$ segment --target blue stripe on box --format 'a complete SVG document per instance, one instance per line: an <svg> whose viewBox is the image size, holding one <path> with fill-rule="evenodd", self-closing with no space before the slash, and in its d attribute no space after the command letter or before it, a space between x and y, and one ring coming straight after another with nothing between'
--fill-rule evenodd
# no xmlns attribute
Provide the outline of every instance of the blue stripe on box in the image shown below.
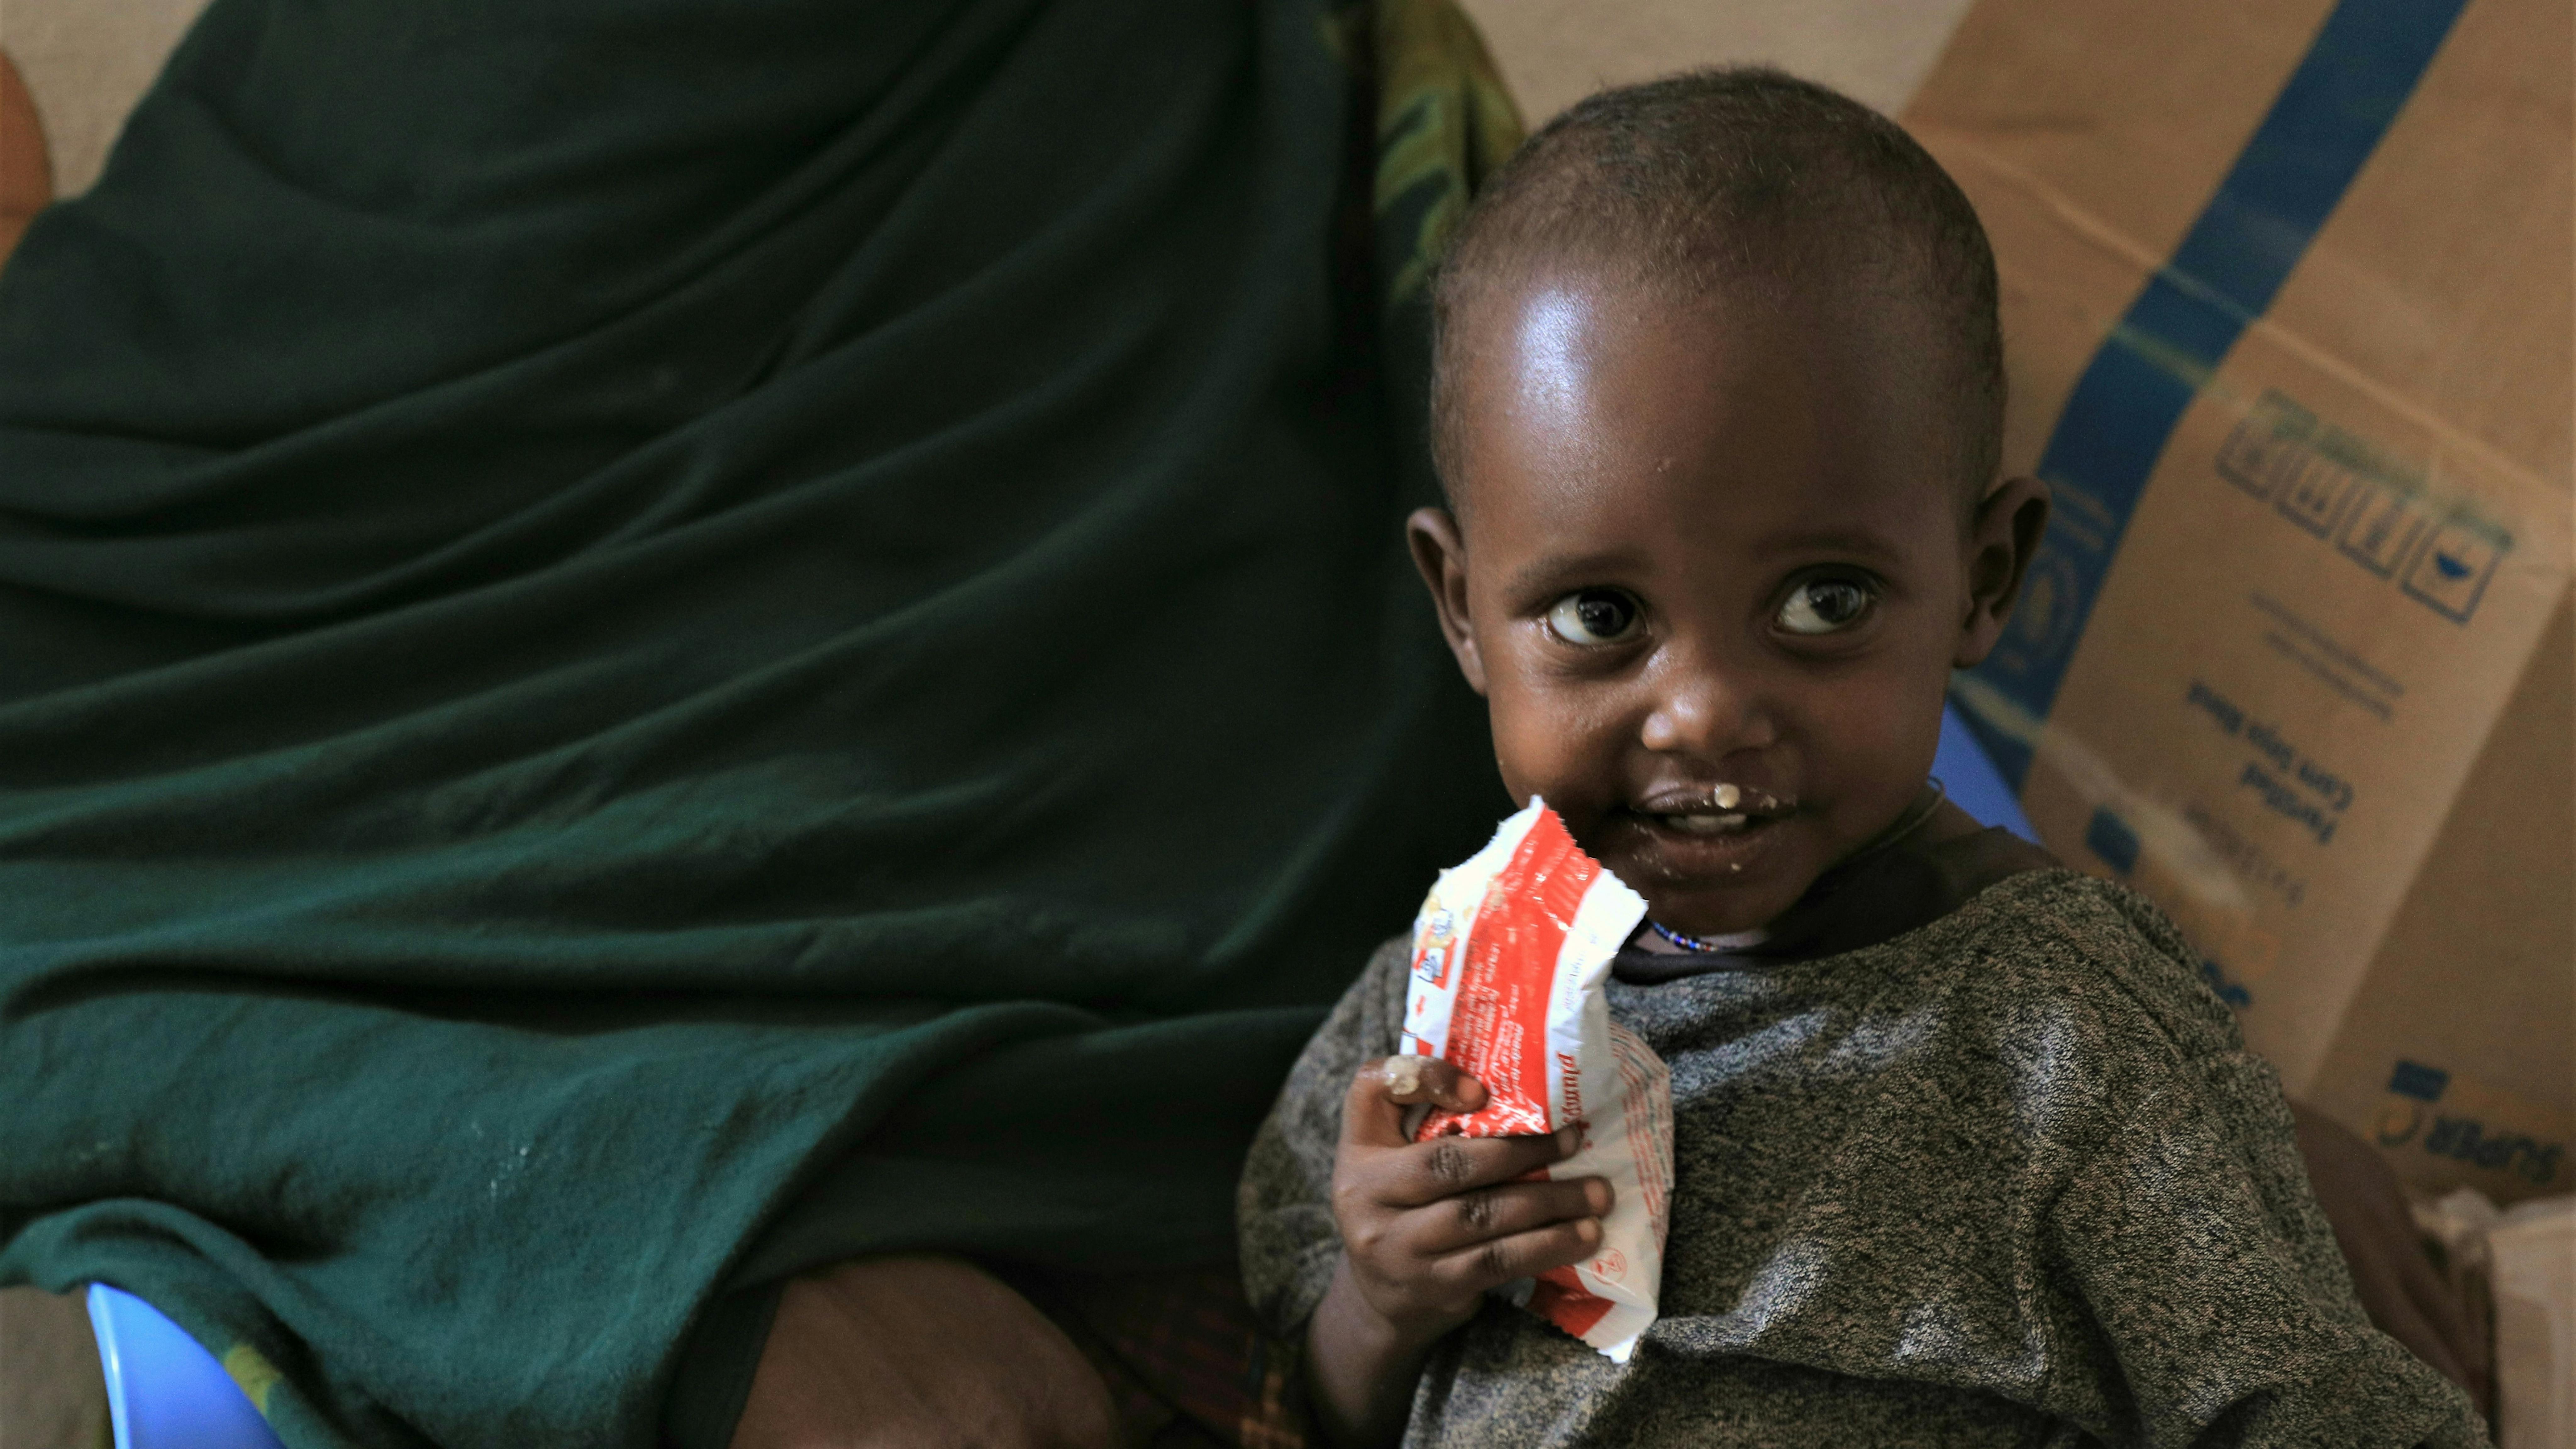
<svg viewBox="0 0 2576 1449"><path fill-rule="evenodd" d="M2036 722L2046 719L2132 512L2182 414L2248 325L2264 312L2410 96L2467 0L2342 0L2329 16L2264 119L2165 267L2152 277L2078 378L2044 451L2037 471L2059 496L2013 628L1976 675L2023 717L2002 722L1971 708L1967 718L1999 770L2017 791L2027 782Z"/></svg>

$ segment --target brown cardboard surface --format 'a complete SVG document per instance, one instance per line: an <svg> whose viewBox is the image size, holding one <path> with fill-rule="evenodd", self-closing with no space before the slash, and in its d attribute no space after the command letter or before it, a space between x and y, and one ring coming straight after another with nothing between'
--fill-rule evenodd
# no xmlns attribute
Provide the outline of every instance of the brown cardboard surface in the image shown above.
<svg viewBox="0 0 2576 1449"><path fill-rule="evenodd" d="M2169 254L2269 106L2278 87L2331 6L2331 0L2273 0L2255 5L2209 0L1984 0L1970 11L1902 119L1929 145L1935 132L1973 140L1980 155L2069 204L2149 267Z"/></svg>
<svg viewBox="0 0 2576 1449"><path fill-rule="evenodd" d="M2421 1187L2475 1186L2503 1202L2568 1185L2565 1157L2545 1159L2549 1146L2569 1140L2569 1039L2576 1025L2576 898L2564 871L2512 869L2512 862L2576 859L2576 598L2563 599L2529 670L2477 762L2346 1016L2310 1093L2314 1104L2381 1145Z"/></svg>
<svg viewBox="0 0 2576 1449"><path fill-rule="evenodd" d="M2068 862L2130 878L2175 915L2286 1084L2381 1140L2403 1172L2421 1183L2473 1180L2502 1197L2568 1188L2576 1089L2568 900L2576 898L2565 624L2570 564L2570 277L2576 273L2569 9L2550 0L2471 0L2408 101L2267 308L2214 370L2128 342L2196 388L2133 509L2046 721L2032 720L1980 680L1962 679L1961 703L2036 745L2022 803L2043 836ZM1906 116L1975 200L1998 249L2011 388L2006 467L2033 470L2076 379L2216 190L2333 6L1982 0ZM2073 620L2047 567L2037 570L2005 646L2041 649ZM2105 502L2061 484L2060 518L2105 536L2117 523ZM2132 843L2099 855L2093 831L2107 813Z"/></svg>

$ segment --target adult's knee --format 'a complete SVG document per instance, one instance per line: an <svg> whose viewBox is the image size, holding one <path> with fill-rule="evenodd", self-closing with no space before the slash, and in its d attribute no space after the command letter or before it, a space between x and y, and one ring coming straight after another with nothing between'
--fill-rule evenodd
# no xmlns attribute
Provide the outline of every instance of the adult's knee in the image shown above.
<svg viewBox="0 0 2576 1449"><path fill-rule="evenodd" d="M1018 1293L972 1264L952 1257L910 1255L850 1261L798 1277L786 1286L732 1446L740 1449L1112 1449L1121 1438L1114 1406L1103 1380L1067 1335Z"/></svg>

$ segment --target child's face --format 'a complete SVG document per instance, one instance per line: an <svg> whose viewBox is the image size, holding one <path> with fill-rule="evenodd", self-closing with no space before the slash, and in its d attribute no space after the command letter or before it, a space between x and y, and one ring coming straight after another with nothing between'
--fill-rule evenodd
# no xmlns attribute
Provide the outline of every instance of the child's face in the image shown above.
<svg viewBox="0 0 2576 1449"><path fill-rule="evenodd" d="M1890 826L1918 796L1933 760L1949 671L1981 660L1997 636L2047 508L2040 485L2017 479L1966 508L1946 394L1907 365L1925 344L1919 324L1889 323L1885 302L1799 295L1677 303L1562 274L1487 299L1466 322L1455 456L1461 517L1426 509L1410 522L1413 546L1467 680L1487 698L1500 770L1515 799L1542 794L1585 848L1647 897L1655 920L1689 934L1736 933L1769 923L1830 866Z"/></svg>

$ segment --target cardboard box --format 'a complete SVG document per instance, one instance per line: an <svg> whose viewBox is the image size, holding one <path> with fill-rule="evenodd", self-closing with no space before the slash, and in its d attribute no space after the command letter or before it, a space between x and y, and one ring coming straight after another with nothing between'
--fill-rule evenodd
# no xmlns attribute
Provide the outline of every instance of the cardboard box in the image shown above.
<svg viewBox="0 0 2576 1449"><path fill-rule="evenodd" d="M2054 485L2056 517L2004 645L1954 691L2046 840L2068 863L2130 880L2168 908L2205 956L2204 970L2290 1088L2380 1143L2405 1177L2427 1187L2470 1182L2502 1200L2576 1185L2576 783L2576 641L2570 634L2571 278L2571 13L2561 0L1981 0L1905 116L1978 205L1998 252L2012 391L2005 463Z"/></svg>

